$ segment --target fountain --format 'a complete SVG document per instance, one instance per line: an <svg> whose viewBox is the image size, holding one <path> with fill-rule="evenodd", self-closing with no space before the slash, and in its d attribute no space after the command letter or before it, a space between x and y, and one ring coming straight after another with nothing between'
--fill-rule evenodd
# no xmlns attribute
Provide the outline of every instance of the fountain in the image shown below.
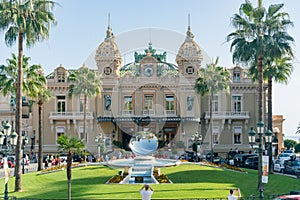
<svg viewBox="0 0 300 200"><path fill-rule="evenodd" d="M158 141L156 136L150 132L142 131L137 133L131 138L129 146L136 157L128 159L109 160L107 164L114 167L129 167L128 174L123 180L121 184L147 183L158 183L158 182L153 175L153 171L154 167L164 167L178 165L180 162L176 160L168 159L157 159L151 155L156 152L158 145Z"/></svg>

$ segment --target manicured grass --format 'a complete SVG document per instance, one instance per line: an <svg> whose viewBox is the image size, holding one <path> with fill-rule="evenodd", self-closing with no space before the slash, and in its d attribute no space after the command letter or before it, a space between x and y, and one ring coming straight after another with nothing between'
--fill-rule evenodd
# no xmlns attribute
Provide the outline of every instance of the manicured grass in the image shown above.
<svg viewBox="0 0 300 200"><path fill-rule="evenodd" d="M170 199L183 198L225 198L228 194L229 189L239 187L243 196L258 195L257 186L257 171L253 170L247 170L247 173L236 172L212 167L193 164L184 164L174 167L161 168L161 172L165 174L172 180L174 184L153 184L154 191L153 199L158 198L166 198ZM74 168L72 171L72 199L106 199L141 199L140 195L138 191L142 184L119 185L120 184L104 184L107 180L120 171L120 169L113 169L103 166L90 166L88 167ZM14 196L24 198L67 199L67 185L66 170L42 175L38 173L32 173L23 175L23 192L17 193L13 192L14 186L14 178L9 179L9 196ZM296 190L300 191L300 180L293 178L275 174L269 175L269 183L265 185L264 195L287 193L292 190ZM3 196L4 186L4 179L0 179L0 195Z"/></svg>

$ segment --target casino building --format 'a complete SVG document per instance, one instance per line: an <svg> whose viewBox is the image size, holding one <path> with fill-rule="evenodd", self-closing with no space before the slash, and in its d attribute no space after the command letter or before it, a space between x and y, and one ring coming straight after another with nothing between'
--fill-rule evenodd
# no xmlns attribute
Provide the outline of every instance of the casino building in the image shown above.
<svg viewBox="0 0 300 200"><path fill-rule="evenodd" d="M224 156L229 150L237 148L241 151L248 152L251 148L248 141L248 133L251 127L255 127L258 120L258 101L257 84L252 82L247 75L247 69L237 66L227 67L231 75L230 89L229 93L221 92L213 97L213 106L212 135L208 129L210 121L209 114L209 96L201 96L194 90L194 84L197 77L199 68L206 67L203 63L203 52L195 40L189 26L185 38L178 50L176 57L176 64L168 63L166 52L158 52L152 47L152 43L146 44L144 53L135 52L133 62L123 64L121 54L110 27L108 27L104 41L98 47L94 58L102 83L102 92L100 96L89 98L86 122L86 133L83 133L83 97L68 97L68 75L70 71L62 65L58 66L54 71L46 76L48 87L54 97L45 103L42 110L43 120L43 140L39 141L37 136L38 124L38 110L36 105L32 106L31 113L23 121L26 125L26 134L32 138L30 148L37 152L37 144L42 141L44 153L57 152L57 137L63 134L75 136L85 140L87 149L92 153L97 154L100 142L105 145L105 153L113 149L113 142L122 145L124 149L129 150L128 144L132 136L139 131L152 131L165 146L160 150L170 152L173 148L181 151L192 150L192 145L195 139L195 134L201 137L201 147L198 151L204 154L213 148L214 152ZM283 147L282 134L282 121L276 123L278 131L274 136L274 147L278 152ZM9 114L5 116L1 113L1 120L13 120ZM264 108L266 108L266 95L264 95Z"/></svg>

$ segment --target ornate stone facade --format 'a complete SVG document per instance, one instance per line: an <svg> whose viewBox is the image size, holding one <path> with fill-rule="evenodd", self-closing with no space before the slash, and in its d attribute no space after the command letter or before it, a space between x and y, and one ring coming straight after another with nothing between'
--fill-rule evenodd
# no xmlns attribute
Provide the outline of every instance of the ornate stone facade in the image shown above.
<svg viewBox="0 0 300 200"><path fill-rule="evenodd" d="M176 148L192 151L193 135L197 132L202 135L202 143L201 150L203 154L211 150L210 142L213 141L214 152L218 153L223 156L232 148L237 148L241 151L247 152L251 149L248 140L248 132L251 127L255 127L258 119L257 85L247 77L247 69L236 66L228 69L231 75L230 93L221 92L213 97L213 108L212 135L208 130L209 120L209 101L208 96L201 97L194 89L194 84L200 67L207 67L202 64L203 57L201 49L195 41L189 26L184 41L179 48L176 58L176 64L168 63L166 57L166 52L157 53L150 42L144 54L136 52L134 62L122 64L122 56L110 27L108 27L106 38L98 47L95 57L97 69L101 76L102 86L102 95L88 99L87 126L87 134L83 133L83 109L81 97L68 97L69 84L67 80L68 75L71 71L61 65L55 69L53 73L47 75L48 86L54 97L43 105L43 141L34 140L35 144L42 142L45 153L56 152L57 148L56 138L62 134L77 136L87 141L87 149L93 153L97 153L97 144L95 138L101 133L107 152L111 149L113 140L119 141L126 150L130 139L137 131L146 130L155 133L165 145L165 150ZM26 134L30 136L34 135L38 129L38 118L36 105L34 105L29 119L30 124ZM1 120L8 120L10 113L4 115L3 108L1 114ZM37 147L33 147L36 152Z"/></svg>

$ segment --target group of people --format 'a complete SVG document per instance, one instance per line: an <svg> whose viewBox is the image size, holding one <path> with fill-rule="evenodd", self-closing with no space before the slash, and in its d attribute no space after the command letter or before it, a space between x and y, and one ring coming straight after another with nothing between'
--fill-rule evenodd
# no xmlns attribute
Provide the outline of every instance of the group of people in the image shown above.
<svg viewBox="0 0 300 200"><path fill-rule="evenodd" d="M48 169L50 162L52 167L53 166L62 165L60 164L64 161L58 156L54 156L52 153L51 155L47 155L44 162L44 165L47 170L47 167Z"/></svg>
<svg viewBox="0 0 300 200"><path fill-rule="evenodd" d="M152 196L154 192L153 188L150 187L150 185L146 184L145 183L139 191L142 197L142 200L151 200L151 196ZM236 200L240 199L241 195L240 190L239 188L235 189L230 189L228 197L228 200Z"/></svg>

